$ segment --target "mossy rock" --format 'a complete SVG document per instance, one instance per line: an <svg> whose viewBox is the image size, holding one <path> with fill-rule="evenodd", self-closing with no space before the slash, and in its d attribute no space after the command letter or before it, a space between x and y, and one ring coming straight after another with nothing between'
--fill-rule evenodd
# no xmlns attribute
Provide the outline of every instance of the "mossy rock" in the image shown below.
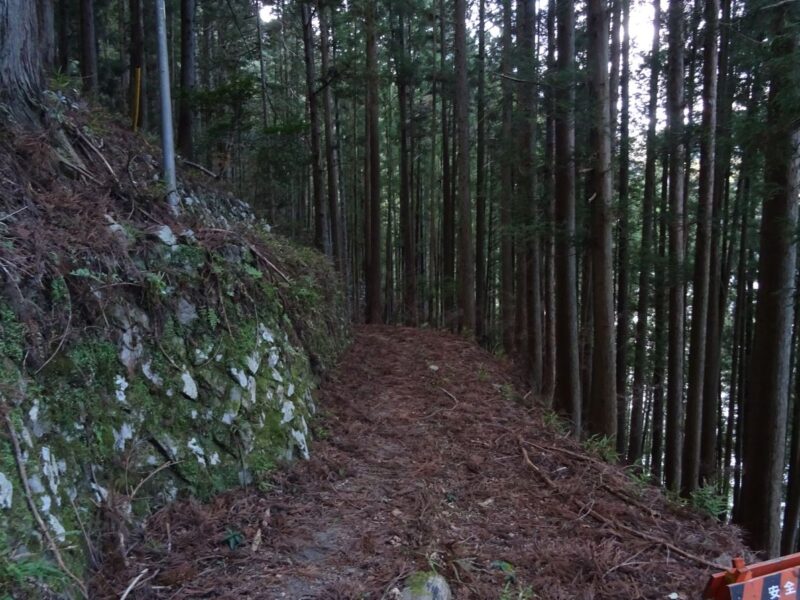
<svg viewBox="0 0 800 600"><path fill-rule="evenodd" d="M445 578L433 571L418 571L406 577L405 586L401 593L402 600L452 600L452 594L448 583Z"/></svg>

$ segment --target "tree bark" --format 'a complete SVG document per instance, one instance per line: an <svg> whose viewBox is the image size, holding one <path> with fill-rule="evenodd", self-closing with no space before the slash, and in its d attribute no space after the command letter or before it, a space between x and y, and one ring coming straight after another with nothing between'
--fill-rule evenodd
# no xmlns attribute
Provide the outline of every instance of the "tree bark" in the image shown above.
<svg viewBox="0 0 800 600"><path fill-rule="evenodd" d="M337 268L343 277L346 273L346 263L344 245L343 225L340 202L339 164L337 151L338 145L338 132L333 116L333 102L331 82L329 27L327 15L328 9L322 0L317 0L317 11L320 27L321 53L321 63L322 75L324 80L322 94L323 117L325 136L325 151L327 182L328 213L330 221L331 241L332 252Z"/></svg>
<svg viewBox="0 0 800 600"><path fill-rule="evenodd" d="M654 319L655 323L652 386L653 390L653 405L651 463L651 475L655 484L659 485L663 478L665 392L665 362L668 343L666 339L667 333L666 321L667 313L667 270L666 266L667 254L667 225L669 165L668 155L665 150L662 160L661 191L659 218L658 262L655 270Z"/></svg>
<svg viewBox="0 0 800 600"><path fill-rule="evenodd" d="M646 142L645 175L642 212L642 227L640 253L640 271L638 285L637 318L634 354L634 369L632 391L632 400L628 454L628 463L634 464L641 459L643 448L644 426L643 411L645 391L645 376L647 365L648 316L650 308L650 289L654 247L653 242L653 227L656 190L656 178L657 142L656 135L659 71L660 25L661 19L660 0L653 0L654 15L653 22L653 39L650 58L649 98L647 110L648 126Z"/></svg>
<svg viewBox="0 0 800 600"><path fill-rule="evenodd" d="M720 30L720 41L717 91L718 105L714 180L711 229L711 242L709 303L703 397L704 414L701 441L700 478L701 485L718 479L715 458L721 460L721 472L729 471L730 456L724 463L725 450L730 447L726 434L724 444L717 443L716 418L705 419L706 411L710 411L712 405L722 407L720 389L721 357L722 344L721 337L727 306L727 294L733 243L729 241L724 253L720 247L720 240L731 239L736 236L726 234L730 230L735 231L736 227L723 226L720 222L723 195L728 195L731 164L730 115L733 99L728 83L731 0L722 0L722 26ZM734 414L729 412L725 430L733 432L729 426ZM727 479L720 481L722 489L729 488ZM718 445L721 451L716 457Z"/></svg>
<svg viewBox="0 0 800 600"><path fill-rule="evenodd" d="M476 303L475 331L477 339L483 344L486 340L486 318L487 296L486 271L486 126L485 72L486 36L485 30L486 12L485 0L479 0L478 47L477 121L476 180L476 224L475 257Z"/></svg>
<svg viewBox="0 0 800 600"><path fill-rule="evenodd" d="M141 8L141 0L129 0L129 8L131 24L131 32L129 52L130 69L129 80L129 99L133 118L134 105L136 98L136 71L140 71L139 107L138 118L133 127L140 128L144 126L147 104L146 91L145 52L143 22L143 16Z"/></svg>
<svg viewBox="0 0 800 600"><path fill-rule="evenodd" d="M475 293L472 224L472 210L470 194L469 104L466 38L466 0L454 0L454 48L456 81L454 105L457 134L457 189L459 212L459 329L474 335L475 329Z"/></svg>
<svg viewBox="0 0 800 600"><path fill-rule="evenodd" d="M560 83L556 88L555 138L556 154L555 194L556 243L555 247L556 303L558 307L556 315L556 362L555 403L556 410L571 420L573 436L579 437L581 430L581 403L577 322L578 317L576 279L575 232L575 125L574 117L575 23L574 0L557 0L558 46L557 70Z"/></svg>
<svg viewBox="0 0 800 600"><path fill-rule="evenodd" d="M196 20L196 0L181 0L181 55L180 88L177 147L184 157L193 160L194 156L194 129L195 115L193 94L195 90L197 77L195 24Z"/></svg>
<svg viewBox="0 0 800 600"><path fill-rule="evenodd" d="M630 0L620 0L621 4L622 31L621 72L620 80L621 94L621 104L618 189L619 195L619 217L617 251L617 314L616 357L617 429L617 453L623 459L627 448L628 374L628 364L630 325L629 286L629 182L630 160L629 114L630 96L629 91L630 69L630 38L629 34L630 8ZM616 101L612 95L612 103L616 105Z"/></svg>
<svg viewBox="0 0 800 600"><path fill-rule="evenodd" d="M685 440L682 471L681 492L687 498L698 488L700 481L701 436L704 420L716 421L716 398L709 406L703 407L703 393L708 308L711 243L711 216L713 199L716 120L717 69L717 32L719 0L705 0L705 28L703 78L703 111L701 129L701 146L699 192L694 273L688 390L686 409Z"/></svg>
<svg viewBox="0 0 800 600"><path fill-rule="evenodd" d="M39 0L38 4L39 28L40 33L39 40L39 49L41 56L42 64L46 72L51 70L55 67L56 51L55 8L54 0Z"/></svg>
<svg viewBox="0 0 800 600"><path fill-rule="evenodd" d="M737 420L741 415L739 399L741 395L741 383L743 379L743 353L745 329L745 320L747 256L746 242L748 227L748 216L749 210L744 206L745 196L740 185L737 191L737 203L742 207L742 211L736 280L736 293L733 314L733 336L731 352L731 364L729 388L728 419L726 430L725 457L723 476L723 493L726 497L730 494L731 464L738 435ZM740 184L743 180L745 163L740 170L739 176ZM738 494L734 494L734 507L736 507ZM737 448L736 459L741 459Z"/></svg>
<svg viewBox="0 0 800 600"><path fill-rule="evenodd" d="M386 170L391 175L387 178L386 209L386 230L384 240L384 258L385 262L384 275L384 305L383 322L392 323L394 319L395 308L394 271L394 243L395 239L393 234L394 228L394 194L392 174L394 170L394 163L393 159L394 151L391 141L389 128L385 128L386 144L386 155L385 160ZM390 109L388 121L392 120Z"/></svg>
<svg viewBox="0 0 800 600"><path fill-rule="evenodd" d="M667 103L670 162L669 188L670 224L669 249L669 317L668 374L666 406L667 420L666 424L665 475L666 485L669 490L677 491L681 481L681 460L683 413L684 363L684 307L685 303L683 277L685 246L684 202L684 180L685 156L683 114L685 105L684 92L684 69L683 0L670 0L669 11L669 51Z"/></svg>
<svg viewBox="0 0 800 600"><path fill-rule="evenodd" d="M552 405L555 381L555 358L556 346L555 323L556 305L555 292L554 241L554 208L555 172L555 105L552 78L556 71L556 58L555 19L556 5L555 0L549 0L547 14L547 65L548 79L551 84L545 88L546 117L545 154L543 173L546 207L544 247L545 275L545 341L543 365L542 396L547 406Z"/></svg>
<svg viewBox="0 0 800 600"><path fill-rule="evenodd" d="M307 2L301 2L301 11L306 78L307 104L310 123L310 159L311 165L314 219L314 245L321 251L330 254L326 238L326 213L323 200L321 159L320 148L320 130L317 101L315 87L317 78L314 56L314 36L311 7Z"/></svg>
<svg viewBox="0 0 800 600"><path fill-rule="evenodd" d="M613 294L613 259L611 205L612 199L611 136L608 59L609 22L604 0L588 0L588 21L590 52L590 76L594 100L593 117L598 143L595 148L594 163L594 198L592 202L592 232L593 340L591 397L589 401L587 430L590 435L616 438L617 428L616 372L615 365L615 328Z"/></svg>
<svg viewBox="0 0 800 600"><path fill-rule="evenodd" d="M521 117L520 154L520 196L522 222L526 224L522 231L520 248L522 259L518 268L524 276L526 312L527 363L531 388L536 396L540 394L542 383L542 359L543 335L541 301L540 238L538 230L540 215L537 196L536 147L536 127L537 113L535 53L535 36L536 17L534 0L518 0L518 30L520 55L519 72L524 82L519 84L519 102Z"/></svg>
<svg viewBox="0 0 800 600"><path fill-rule="evenodd" d="M785 4L774 8L771 53L767 66L770 82L765 147L765 164L755 329L744 417L744 469L742 478L741 507L737 521L745 529L750 546L773 557L780 552L780 505L782 497L792 320L792 304L795 277L798 176L800 169L800 114L797 93L797 34L789 28L798 18L798 6Z"/></svg>
<svg viewBox="0 0 800 600"><path fill-rule="evenodd" d="M399 7L400 12L395 30L396 55L395 59L396 83L398 91L399 118L398 129L400 144L399 174L400 180L400 235L402 248L403 296L403 319L406 325L415 325L417 321L416 290L417 285L414 206L411 197L411 181L409 147L409 118L408 69L405 38L405 21L403 13L404 7Z"/></svg>
<svg viewBox="0 0 800 600"><path fill-rule="evenodd" d="M94 0L80 0L81 18L81 72L83 80L83 88L85 92L92 94L96 92L98 87L97 39L96 38L94 8Z"/></svg>
<svg viewBox="0 0 800 600"><path fill-rule="evenodd" d="M449 118L448 100L453 98L451 77L446 63L447 47L447 34L445 4L444 0L440 0L439 4L440 18L440 77L442 81L442 124L442 194L443 198L442 217L442 279L441 283L442 305L445 326L450 329L455 329L457 324L455 311L455 218L454 197L451 165L450 144L451 130Z"/></svg>
<svg viewBox="0 0 800 600"><path fill-rule="evenodd" d="M511 80L513 70L512 57L512 9L511 0L503 0L502 69L504 77L501 82L502 92L502 136L500 152L501 156L500 237L501 247L501 290L500 299L502 338L505 352L509 355L514 352L514 297L513 274L513 252L511 228L513 192L513 167L511 139L512 139L513 95Z"/></svg>
<svg viewBox="0 0 800 600"><path fill-rule="evenodd" d="M374 5L370 1L366 8L365 28L366 40L367 98L366 106L367 136L367 188L365 192L365 214L367 227L365 233L367 238L365 265L366 299L366 322L371 323L381 322L380 241L380 165L378 95L379 86L378 73Z"/></svg>
<svg viewBox="0 0 800 600"><path fill-rule="evenodd" d="M33 118L31 106L38 98L44 84L44 64L40 46L42 33L40 29L39 8L36 3L28 0L0 0L0 101L8 106L14 119L29 124Z"/></svg>
<svg viewBox="0 0 800 600"><path fill-rule="evenodd" d="M798 371L798 358L800 358L798 343L800 339L800 297L797 293L800 270L796 266L795 273L794 324L793 332L791 366L793 373L792 423L789 450L788 479L785 508L783 514L783 529L781 535L781 554L792 554L798 546L798 536L800 525L800 371Z"/></svg>
<svg viewBox="0 0 800 600"><path fill-rule="evenodd" d="M69 10L70 0L58 0L58 65L61 72L67 74L69 67L70 12Z"/></svg>

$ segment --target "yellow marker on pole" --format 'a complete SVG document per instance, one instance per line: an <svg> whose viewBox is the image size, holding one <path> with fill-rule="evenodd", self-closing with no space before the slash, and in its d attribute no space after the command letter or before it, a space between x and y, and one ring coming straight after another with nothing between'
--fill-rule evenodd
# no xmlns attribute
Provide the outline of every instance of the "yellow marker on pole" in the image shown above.
<svg viewBox="0 0 800 600"><path fill-rule="evenodd" d="M141 67L136 67L135 70L134 98L133 115L133 120L132 127L134 132L136 132L138 128L140 109L141 85Z"/></svg>

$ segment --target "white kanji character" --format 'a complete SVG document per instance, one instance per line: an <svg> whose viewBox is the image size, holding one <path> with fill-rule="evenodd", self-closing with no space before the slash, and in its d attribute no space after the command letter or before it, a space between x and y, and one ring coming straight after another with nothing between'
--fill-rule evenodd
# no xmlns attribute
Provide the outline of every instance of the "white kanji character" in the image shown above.
<svg viewBox="0 0 800 600"><path fill-rule="evenodd" d="M780 599L781 594L781 590L779 586L777 585L773 585L768 588L769 598L771 600L776 599Z"/></svg>
<svg viewBox="0 0 800 600"><path fill-rule="evenodd" d="M785 596L794 595L796 594L797 587L795 583L791 581L787 581L784 585L784 594Z"/></svg>

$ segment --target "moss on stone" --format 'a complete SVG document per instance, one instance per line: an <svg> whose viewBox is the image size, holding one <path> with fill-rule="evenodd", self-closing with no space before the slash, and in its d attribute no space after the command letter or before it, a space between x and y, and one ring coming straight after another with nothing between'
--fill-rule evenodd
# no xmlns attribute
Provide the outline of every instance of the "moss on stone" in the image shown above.
<svg viewBox="0 0 800 600"><path fill-rule="evenodd" d="M85 568L84 543L77 514L90 530L96 525L94 506L111 496L130 499L133 489L144 482L131 503L131 518L138 519L179 495L192 495L201 499L243 483L265 484L271 472L288 458L306 453L313 407L308 404L320 369L332 364L348 339L341 294L327 262L312 251L300 250L264 232L255 234L287 272L296 273L288 283L268 272L246 244L230 244L213 251L192 243L166 248L150 246L135 256L146 272L144 290L138 297L121 286L106 289L117 296L103 297L115 326L107 329L95 327L67 345L38 373L26 372L22 365L26 347L25 330L12 310L0 302L0 382L11 399L10 414L26 455L26 467L35 484L32 495L62 548L69 565L79 573ZM36 589L40 585L63 592L69 585L48 559L25 501L10 446L0 435L0 470L15 486L11 507L0 509L0 589ZM197 316L189 321L178 321L177 301L184 297L195 305ZM145 244L146 235L128 236L132 243ZM167 460L175 463L151 476ZM122 281L123 273L103 275ZM49 295L59 293L56 283Z"/></svg>
<svg viewBox="0 0 800 600"><path fill-rule="evenodd" d="M431 578L437 575L434 571L418 571L411 574L406 580L406 585L411 592L418 595L424 594L427 590L426 587Z"/></svg>

